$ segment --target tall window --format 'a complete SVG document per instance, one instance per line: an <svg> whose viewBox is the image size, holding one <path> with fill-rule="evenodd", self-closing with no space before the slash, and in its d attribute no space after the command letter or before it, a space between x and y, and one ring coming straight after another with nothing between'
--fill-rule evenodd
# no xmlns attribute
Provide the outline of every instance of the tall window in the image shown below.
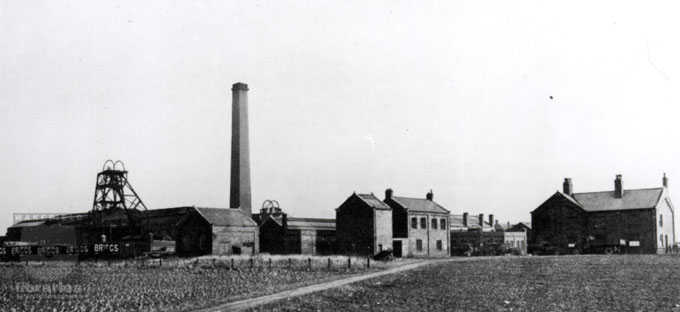
<svg viewBox="0 0 680 312"><path fill-rule="evenodd" d="M423 217L423 218L420 219L420 225L422 229L426 229L427 227L426 220L427 219Z"/></svg>
<svg viewBox="0 0 680 312"><path fill-rule="evenodd" d="M431 219L432 226L431 224L431 226L433 230L436 230L437 228L438 222L437 224L437 219Z"/></svg>
<svg viewBox="0 0 680 312"><path fill-rule="evenodd" d="M437 240L436 243L436 247L438 251L441 251L442 249L442 242L441 240Z"/></svg>
<svg viewBox="0 0 680 312"><path fill-rule="evenodd" d="M440 229L445 230L446 230L446 219L441 219L440 224Z"/></svg>
<svg viewBox="0 0 680 312"><path fill-rule="evenodd" d="M662 227L663 227L663 215L660 215L659 218L659 226Z"/></svg>
<svg viewBox="0 0 680 312"><path fill-rule="evenodd" d="M423 250L422 241L421 239L417 239L416 242L416 247L417 251L421 251Z"/></svg>
<svg viewBox="0 0 680 312"><path fill-rule="evenodd" d="M411 226L413 229L417 229L417 217L416 219L415 217L411 219Z"/></svg>

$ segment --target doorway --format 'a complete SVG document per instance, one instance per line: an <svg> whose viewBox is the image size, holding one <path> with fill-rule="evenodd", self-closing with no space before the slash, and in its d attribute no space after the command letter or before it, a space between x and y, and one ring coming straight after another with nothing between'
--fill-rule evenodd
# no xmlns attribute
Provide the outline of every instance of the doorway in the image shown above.
<svg viewBox="0 0 680 312"><path fill-rule="evenodd" d="M402 257L402 241L395 241L397 240L393 241L393 253L394 257Z"/></svg>

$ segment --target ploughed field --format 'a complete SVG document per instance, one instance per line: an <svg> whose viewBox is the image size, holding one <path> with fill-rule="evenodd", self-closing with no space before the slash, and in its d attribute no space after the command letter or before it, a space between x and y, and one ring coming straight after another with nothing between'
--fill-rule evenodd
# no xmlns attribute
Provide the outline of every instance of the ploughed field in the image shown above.
<svg viewBox="0 0 680 312"><path fill-rule="evenodd" d="M259 307L253 310L262 311L680 311L680 256L634 255L624 255L604 256L520 257L468 258L427 266L393 275L385 276Z"/></svg>
<svg viewBox="0 0 680 312"><path fill-rule="evenodd" d="M330 269L321 266L310 269L306 261L299 266L287 267L244 267L231 269L229 263L185 266L168 267L107 265L103 263L77 266L32 265L8 264L0 265L0 311L180 311L212 306L222 303L269 294L336 279L367 271L367 268L340 266Z"/></svg>

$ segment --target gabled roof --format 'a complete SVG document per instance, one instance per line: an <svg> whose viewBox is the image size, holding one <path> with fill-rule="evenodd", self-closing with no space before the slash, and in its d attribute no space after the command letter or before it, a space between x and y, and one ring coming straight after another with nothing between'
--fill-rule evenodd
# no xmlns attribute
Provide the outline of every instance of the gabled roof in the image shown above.
<svg viewBox="0 0 680 312"><path fill-rule="evenodd" d="M392 196L391 199L400 205L404 208L410 211L418 212L435 213L443 213L447 214L450 212L432 200L417 198L413 198Z"/></svg>
<svg viewBox="0 0 680 312"><path fill-rule="evenodd" d="M372 194L354 194L371 207L373 208L380 209L385 209L390 210L391 208Z"/></svg>
<svg viewBox="0 0 680 312"><path fill-rule="evenodd" d="M224 208L216 208L194 207L193 209L197 211L207 222L213 225L224 226L242 226L251 227L249 226L257 227L257 225L250 217L243 213L240 209Z"/></svg>
<svg viewBox="0 0 680 312"><path fill-rule="evenodd" d="M585 210L590 212L599 211L625 210L636 209L646 209L655 208L661 199L663 192L663 188L653 188L651 189L640 189L624 190L624 194L622 198L616 198L613 191L582 193L576 193L572 195L573 199Z"/></svg>
<svg viewBox="0 0 680 312"><path fill-rule="evenodd" d="M288 229L295 230L336 230L336 219L329 219L307 218L288 218L287 223Z"/></svg>

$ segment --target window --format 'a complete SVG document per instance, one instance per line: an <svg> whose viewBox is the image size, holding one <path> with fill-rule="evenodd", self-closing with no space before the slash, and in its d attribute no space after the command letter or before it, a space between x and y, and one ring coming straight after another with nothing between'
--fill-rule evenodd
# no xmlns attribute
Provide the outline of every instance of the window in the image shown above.
<svg viewBox="0 0 680 312"><path fill-rule="evenodd" d="M446 219L441 219L440 224L440 229L445 230L446 230Z"/></svg>
<svg viewBox="0 0 680 312"><path fill-rule="evenodd" d="M424 217L420 219L420 224L422 229L426 229L427 228L426 217L425 219Z"/></svg>
<svg viewBox="0 0 680 312"><path fill-rule="evenodd" d="M437 219L433 219L431 220L432 226L431 224L432 229L436 230L437 228L438 222L437 224Z"/></svg>
<svg viewBox="0 0 680 312"><path fill-rule="evenodd" d="M422 241L421 239L417 239L416 242L416 247L417 251L421 251L423 250Z"/></svg>
<svg viewBox="0 0 680 312"><path fill-rule="evenodd" d="M659 226L662 227L663 227L663 215L660 215L659 218Z"/></svg>
<svg viewBox="0 0 680 312"><path fill-rule="evenodd" d="M411 219L411 226L413 229L417 229L417 217L416 219L415 217Z"/></svg>
<svg viewBox="0 0 680 312"><path fill-rule="evenodd" d="M383 250L383 245L382 244L378 244L378 252L382 252Z"/></svg>
<svg viewBox="0 0 680 312"><path fill-rule="evenodd" d="M441 251L442 249L442 242L441 240L437 240L436 243L436 247L438 251Z"/></svg>

